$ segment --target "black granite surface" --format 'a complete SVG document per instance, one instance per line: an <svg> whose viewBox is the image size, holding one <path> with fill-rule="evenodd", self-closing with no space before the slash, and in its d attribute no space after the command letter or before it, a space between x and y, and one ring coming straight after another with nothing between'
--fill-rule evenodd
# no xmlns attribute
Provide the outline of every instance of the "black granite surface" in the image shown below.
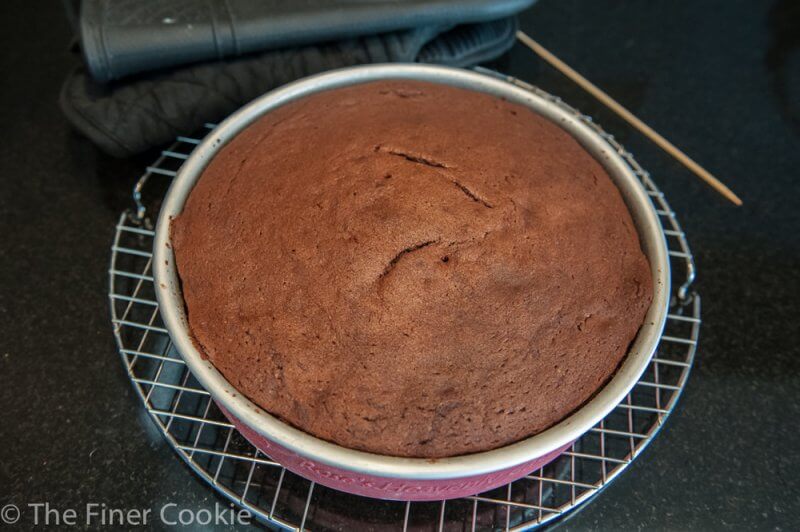
<svg viewBox="0 0 800 532"><path fill-rule="evenodd" d="M566 529L797 529L800 524L800 446L795 441L800 422L800 358L798 322L800 287L800 4L795 0L732 0L620 2L609 0L542 0L521 18L524 29L723 179L744 199L744 207L733 208L647 141L519 45L493 66L556 93L597 119L629 148L653 175L681 219L697 259L704 320L696 367L675 413L660 436L624 474L590 504L559 526ZM56 104L60 82L78 60L68 50L72 33L58 3L5 1L0 8L0 313L0 505L47 501L61 508L80 507L92 501L123 508L158 508L167 500L189 508L208 507L220 500L177 459L143 413L114 350L106 296L109 247L117 214L129 206L130 188L151 156L122 161L107 158L69 129Z"/></svg>

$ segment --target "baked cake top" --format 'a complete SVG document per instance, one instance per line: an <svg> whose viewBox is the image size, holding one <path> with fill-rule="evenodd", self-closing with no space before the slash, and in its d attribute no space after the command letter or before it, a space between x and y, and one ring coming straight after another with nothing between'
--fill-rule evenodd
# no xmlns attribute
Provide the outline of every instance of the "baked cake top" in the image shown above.
<svg viewBox="0 0 800 532"><path fill-rule="evenodd" d="M561 128L524 107L485 94L424 82L386 80L318 93L271 111L248 127L218 153L205 170L172 228L174 249L192 333L210 360L237 389L268 411L304 431L346 447L395 456L444 457L490 450L533 435L556 423L587 401L613 375L640 327L652 297L651 274L627 208L602 166Z"/></svg>

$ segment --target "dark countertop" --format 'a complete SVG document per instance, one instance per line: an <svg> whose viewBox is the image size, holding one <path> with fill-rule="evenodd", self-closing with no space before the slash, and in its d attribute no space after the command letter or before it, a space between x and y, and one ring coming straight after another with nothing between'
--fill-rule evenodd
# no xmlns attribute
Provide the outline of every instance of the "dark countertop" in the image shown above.
<svg viewBox="0 0 800 532"><path fill-rule="evenodd" d="M520 46L492 66L544 87L592 116L620 139L652 174L680 218L696 256L704 319L696 366L677 410L655 441L616 482L562 526L569 529L768 529L796 529L800 522L800 447L792 443L800 424L800 354L797 315L800 311L800 209L800 14L795 0L620 3L608 0L543 0L522 17L524 29L728 183L746 202L742 208L733 208L646 140ZM70 29L57 3L3 2L1 23L0 146L0 432L4 448L0 460L0 505L47 501L60 508L80 507L91 501L124 508L157 508L167 500L189 508L208 507L219 499L178 460L145 416L115 352L108 315L107 278L109 247L117 215L129 205L130 188L153 155L123 161L110 159L71 131L56 104L60 83L78 60L68 50Z"/></svg>

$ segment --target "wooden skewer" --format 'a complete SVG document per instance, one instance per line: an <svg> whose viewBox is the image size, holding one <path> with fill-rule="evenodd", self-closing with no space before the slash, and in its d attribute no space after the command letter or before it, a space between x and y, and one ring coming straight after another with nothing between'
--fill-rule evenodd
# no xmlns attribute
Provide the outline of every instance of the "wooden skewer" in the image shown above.
<svg viewBox="0 0 800 532"><path fill-rule="evenodd" d="M604 104L661 148L680 162L731 202L738 206L742 206L742 200L724 184L674 145L639 119L624 107L565 63L559 59L524 32L518 31L516 35L519 40L547 62Z"/></svg>

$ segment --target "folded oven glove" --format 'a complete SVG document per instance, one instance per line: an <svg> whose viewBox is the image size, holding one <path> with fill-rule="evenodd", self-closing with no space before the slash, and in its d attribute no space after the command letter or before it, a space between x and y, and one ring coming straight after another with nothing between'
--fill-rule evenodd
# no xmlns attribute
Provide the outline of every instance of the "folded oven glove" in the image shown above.
<svg viewBox="0 0 800 532"><path fill-rule="evenodd" d="M78 30L88 71L96 81L106 82L140 72L198 62L227 58L271 49L284 48L425 27L442 27L495 20L513 15L533 4L533 0L220 0L81 0Z"/></svg>
<svg viewBox="0 0 800 532"><path fill-rule="evenodd" d="M432 26L348 39L321 44L271 50L239 57L184 66L173 70L142 74L106 84L95 82L85 69L79 68L69 75L62 88L60 102L63 111L73 125L108 154L121 157L129 156L169 142L179 135L198 130L204 123L220 121L245 103L274 88L307 75L336 68L368 63L405 62L421 62L463 67L494 59L512 46L515 40L516 18L511 17L489 22L456 26L450 29Z"/></svg>

